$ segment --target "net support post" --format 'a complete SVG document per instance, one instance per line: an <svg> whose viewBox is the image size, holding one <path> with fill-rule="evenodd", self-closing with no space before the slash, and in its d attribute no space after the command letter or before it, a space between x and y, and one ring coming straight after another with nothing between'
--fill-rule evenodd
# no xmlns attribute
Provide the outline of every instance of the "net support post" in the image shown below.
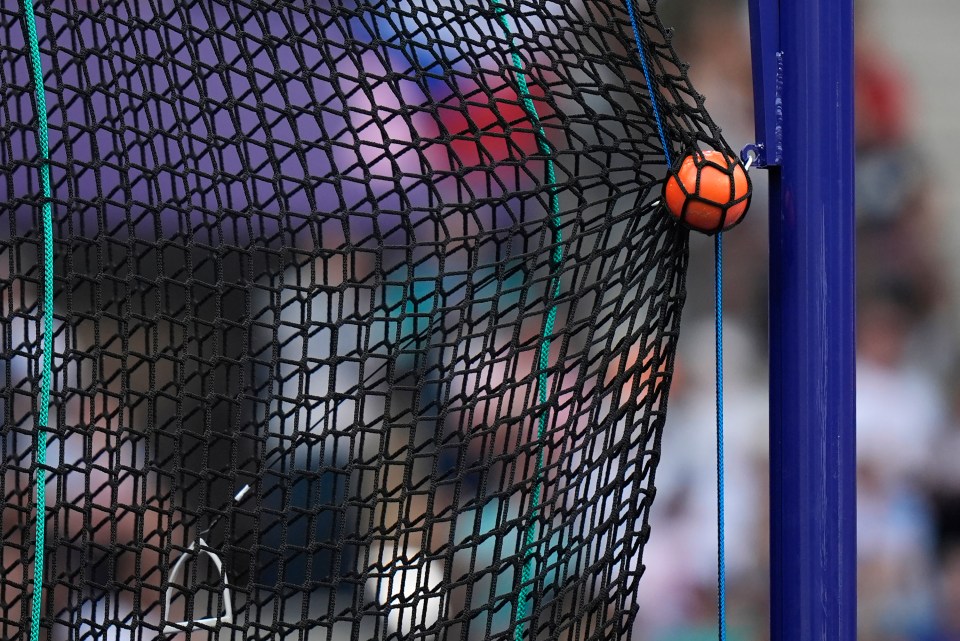
<svg viewBox="0 0 960 641"><path fill-rule="evenodd" d="M757 123L759 140L769 145L772 135L778 144L779 158L767 155L770 183L770 341L771 637L773 641L855 641L856 630L855 360L853 82L853 0L751 0L752 29L767 32L754 43L755 74L757 47L766 48ZM769 45L777 42L771 70Z"/></svg>
<svg viewBox="0 0 960 641"><path fill-rule="evenodd" d="M744 162L748 160L747 153L755 153L753 167L764 167L779 165L782 159L782 89L783 59L780 42L780 17L779 0L749 0L750 27L754 96L756 143L745 148L741 155Z"/></svg>

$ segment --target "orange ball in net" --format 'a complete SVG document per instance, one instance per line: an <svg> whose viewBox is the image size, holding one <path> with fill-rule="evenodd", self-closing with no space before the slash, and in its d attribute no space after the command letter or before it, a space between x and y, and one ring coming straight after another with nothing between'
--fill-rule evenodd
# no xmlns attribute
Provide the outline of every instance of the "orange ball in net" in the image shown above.
<svg viewBox="0 0 960 641"><path fill-rule="evenodd" d="M685 157L677 171L671 173L664 186L663 200L669 213L691 228L706 233L717 233L731 228L741 221L749 206L751 191L751 184L743 165L733 157L716 151L709 150L702 152L698 151Z"/></svg>

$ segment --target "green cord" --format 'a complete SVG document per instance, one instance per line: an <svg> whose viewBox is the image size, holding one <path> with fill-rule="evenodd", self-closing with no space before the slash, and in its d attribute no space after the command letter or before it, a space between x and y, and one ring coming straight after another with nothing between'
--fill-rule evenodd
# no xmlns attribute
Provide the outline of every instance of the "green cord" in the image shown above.
<svg viewBox="0 0 960 641"><path fill-rule="evenodd" d="M546 157L546 177L549 190L550 226L552 233L553 252L551 258L551 274L548 297L552 302L544 322L538 354L537 398L540 405L545 407L538 418L537 451L534 486L523 544L523 565L516 611L514 637L515 641L522 641L525 631L521 624L527 613L527 601L532 589L531 582L535 574L535 560L532 555L536 542L536 519L539 511L542 477L544 462L543 441L548 421L548 412L545 406L548 401L548 374L550 345L557 314L556 298L560 295L561 284L559 276L564 258L560 225L560 210L559 199L555 188L556 180L554 161L551 156L552 152L526 81L523 62L518 52L514 50L511 54L513 65L517 71L517 80L523 105L536 133L538 148ZM513 45L513 30L506 9L499 0L492 0L498 18L508 41Z"/></svg>
<svg viewBox="0 0 960 641"><path fill-rule="evenodd" d="M42 264L43 280L43 342L41 368L41 378L36 437L36 502L35 553L30 635L30 641L38 641L40 630L43 588L45 532L46 439L44 432L47 427L52 375L53 327L53 244L52 191L49 164L49 151L47 109L40 51L34 11L31 0L23 0L22 6L25 25L28 36L38 123L38 145L41 157L40 175L43 192L42 214L43 222L43 260Z"/></svg>

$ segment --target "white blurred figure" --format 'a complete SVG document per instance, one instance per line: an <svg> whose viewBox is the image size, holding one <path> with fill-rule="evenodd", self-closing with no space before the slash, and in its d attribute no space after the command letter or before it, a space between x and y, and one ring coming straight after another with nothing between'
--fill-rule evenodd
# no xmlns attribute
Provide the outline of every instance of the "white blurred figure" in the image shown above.
<svg viewBox="0 0 960 641"><path fill-rule="evenodd" d="M862 305L858 315L860 322L858 341L859 352L857 366L857 446L859 463L874 466L884 482L896 484L915 481L921 474L933 453L933 445L947 421L946 405L936 381L925 369L913 363L907 349L910 332L910 312L889 297L881 296Z"/></svg>
<svg viewBox="0 0 960 641"><path fill-rule="evenodd" d="M374 595L382 611L386 611L387 636L398 639L407 638L410 634L430 629L444 611L444 593L441 588L444 577L443 563L429 559L417 548L398 546L388 542L371 546L367 592Z"/></svg>
<svg viewBox="0 0 960 641"><path fill-rule="evenodd" d="M920 488L946 420L946 406L934 378L912 363L907 349L912 311L893 292L881 291L868 296L859 311L857 390L858 540L861 636L873 639L893 639L920 632L932 619L933 597L930 581L934 551L934 526L932 512Z"/></svg>
<svg viewBox="0 0 960 641"><path fill-rule="evenodd" d="M369 320L370 301L363 288L342 279L349 259L344 254L333 258L286 269L276 302L273 295L256 291L253 305L257 309L267 309L273 303L277 320L274 328L262 327L259 331L260 344L254 349L266 357L275 349L278 356L275 370L265 374L271 378L264 384L274 400L268 425L269 443L267 458L286 458L290 451L299 467L335 463L344 464L360 455L357 427L377 425L383 418L385 393L377 381L385 379L386 359L366 358L365 354L382 344L385 326ZM369 273L347 275L362 284L372 277ZM355 261L361 270L373 270L372 266Z"/></svg>

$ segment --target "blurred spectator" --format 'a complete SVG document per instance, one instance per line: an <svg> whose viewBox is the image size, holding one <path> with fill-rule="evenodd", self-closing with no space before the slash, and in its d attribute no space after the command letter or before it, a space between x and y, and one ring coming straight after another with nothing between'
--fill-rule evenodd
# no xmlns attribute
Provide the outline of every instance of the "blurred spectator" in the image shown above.
<svg viewBox="0 0 960 641"><path fill-rule="evenodd" d="M945 409L936 380L926 371L909 361L907 348L911 332L911 299L894 289L867 295L859 306L857 429L859 465L875 468L880 481L889 486L915 480L931 456L938 432L945 422Z"/></svg>

